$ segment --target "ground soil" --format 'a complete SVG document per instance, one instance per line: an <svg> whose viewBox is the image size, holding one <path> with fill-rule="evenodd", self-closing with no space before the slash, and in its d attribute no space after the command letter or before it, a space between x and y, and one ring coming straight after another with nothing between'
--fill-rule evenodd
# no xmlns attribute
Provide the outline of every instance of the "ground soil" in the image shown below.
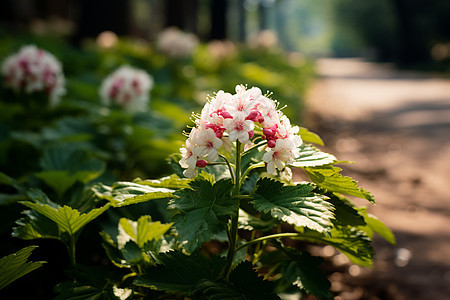
<svg viewBox="0 0 450 300"><path fill-rule="evenodd" d="M336 155L339 160L356 161L353 165L342 165L344 173L358 180L361 186L375 194L377 204L373 206L366 202L357 200L358 204L365 205L394 232L398 243L394 246L377 237L374 244L376 255L373 269L361 268L351 265L339 254L328 248L323 249L325 255L329 255L341 269L329 276L337 299L410 299L439 300L450 299L450 84L450 80L436 75L399 71L390 65L369 63L356 59L320 59L317 66L318 78L307 97L309 109L305 122L306 126L321 135L326 144L325 149Z"/></svg>

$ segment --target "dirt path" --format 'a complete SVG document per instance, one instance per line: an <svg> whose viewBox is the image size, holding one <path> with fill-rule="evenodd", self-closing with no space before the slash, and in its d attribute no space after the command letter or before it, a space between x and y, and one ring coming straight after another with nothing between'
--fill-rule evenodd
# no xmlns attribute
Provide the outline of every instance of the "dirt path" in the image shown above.
<svg viewBox="0 0 450 300"><path fill-rule="evenodd" d="M397 239L397 246L392 246L380 240L375 242L376 258L374 270L361 269L347 276L348 294L340 299L428 299L439 300L450 299L450 181L450 80L421 74L397 71L388 65L366 63L355 59L323 59L318 62L318 79L308 96L308 102L311 112L306 125L320 134L332 152L341 160L356 161L354 165L345 166L345 172L359 181L361 185L371 191L376 197L377 205L371 207L370 211L377 216L393 230ZM358 284L365 286L363 292Z"/></svg>

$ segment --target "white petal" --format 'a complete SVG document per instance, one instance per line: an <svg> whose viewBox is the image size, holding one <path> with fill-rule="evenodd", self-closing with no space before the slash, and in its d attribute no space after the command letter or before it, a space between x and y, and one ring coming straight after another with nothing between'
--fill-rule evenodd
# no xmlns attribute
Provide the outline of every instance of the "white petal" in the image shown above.
<svg viewBox="0 0 450 300"><path fill-rule="evenodd" d="M267 163L267 172L271 174L275 174L275 168L274 163L275 162L271 161Z"/></svg>

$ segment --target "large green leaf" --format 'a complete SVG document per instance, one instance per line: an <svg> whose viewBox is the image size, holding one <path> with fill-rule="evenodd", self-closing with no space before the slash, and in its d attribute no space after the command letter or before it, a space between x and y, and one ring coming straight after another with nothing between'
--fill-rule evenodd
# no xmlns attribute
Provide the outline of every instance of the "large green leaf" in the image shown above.
<svg viewBox="0 0 450 300"><path fill-rule="evenodd" d="M45 263L44 261L32 262L27 262L27 260L31 254L31 252L38 246L31 246L24 248L15 253L11 254L0 259L0 290L19 278L40 267Z"/></svg>
<svg viewBox="0 0 450 300"><path fill-rule="evenodd" d="M43 180L46 184L54 189L60 196L77 181L84 183L86 183L100 176L103 172L106 166L104 162L98 159L90 157L88 153L80 149L61 146L55 146L46 150L40 162L42 170L34 175Z"/></svg>
<svg viewBox="0 0 450 300"><path fill-rule="evenodd" d="M314 186L310 184L301 184L294 186L286 186L281 182L267 178L263 178L258 181L256 190L253 195L254 200L252 202L256 210L266 213L270 213L275 218L297 226L303 226L319 232L328 232L332 224L331 220L333 217L333 207L330 203L326 201L327 197L313 193Z"/></svg>
<svg viewBox="0 0 450 300"><path fill-rule="evenodd" d="M396 242L395 237L391 230L375 216L371 214L369 214L365 208L360 208L359 211L363 214L365 222L368 224L364 227L360 227L361 229L367 233L370 238L373 238L373 233L375 232L382 236L385 240L394 245Z"/></svg>
<svg viewBox="0 0 450 300"><path fill-rule="evenodd" d="M333 204L334 208L335 219L332 221L336 224L343 225L362 226L366 225L363 215L361 215L356 207L349 201L345 198L339 195L331 193L325 194L329 197L328 201Z"/></svg>
<svg viewBox="0 0 450 300"><path fill-rule="evenodd" d="M148 287L163 291L174 292L179 292L186 295L192 295L196 290L197 284L203 280L216 281L219 276L226 261L225 257L215 256L209 259L205 257L198 251L188 255L178 252L174 251L160 254L159 259L159 265L152 267L146 269L144 275L138 277L134 282L136 285Z"/></svg>
<svg viewBox="0 0 450 300"><path fill-rule="evenodd" d="M152 222L150 216L141 216L137 221L133 221L125 218L121 218L119 222L119 229L120 235L118 236L118 240L125 241L131 240L137 244L142 249L146 243L152 240L161 239L162 237L172 225L172 223L162 224L158 221Z"/></svg>
<svg viewBox="0 0 450 300"><path fill-rule="evenodd" d="M170 176L161 178L157 180L137 180L133 181L142 185L147 185L152 187L156 187L172 189L179 189L186 188L190 187L188 183L193 180L192 179L182 178L178 177L175 173Z"/></svg>
<svg viewBox="0 0 450 300"><path fill-rule="evenodd" d="M213 184L209 181L205 180L196 180L189 183L192 188L183 189L176 192L175 197L169 204L169 208L178 210L180 212L174 217L175 223L175 227L178 233L179 237L187 251L191 252L198 248L204 242L209 241L214 234L224 230L228 220L233 214L237 213L238 204L238 200L231 197L231 192L233 188L233 183L229 180L221 180Z"/></svg>
<svg viewBox="0 0 450 300"><path fill-rule="evenodd" d="M311 180L319 186L328 190L332 192L350 195L365 199L366 199L374 204L374 198L372 194L366 190L359 187L357 181L356 181L350 177L344 176L339 173L343 170L338 167L327 165L329 166L310 167L306 167L305 170Z"/></svg>
<svg viewBox="0 0 450 300"><path fill-rule="evenodd" d="M337 226L331 230L331 236L325 236L313 231L304 231L298 238L314 242L327 244L332 246L344 253L352 262L362 266L368 267L372 265L372 261L374 256L374 251L371 245L371 240L367 234L364 231L354 227L348 226Z"/></svg>
<svg viewBox="0 0 450 300"><path fill-rule="evenodd" d="M323 152L312 146L306 144L302 144L299 148L300 154L290 166L297 167L312 167L325 165L336 162L336 157L330 154Z"/></svg>
<svg viewBox="0 0 450 300"><path fill-rule="evenodd" d="M298 252L292 249L286 249L286 252L289 258L284 264L283 268L281 268L281 272L284 278L301 289L321 299L332 299L332 294L329 290L331 285L327 278L319 268L319 265L322 263L323 259L319 257L313 257L307 251Z"/></svg>
<svg viewBox="0 0 450 300"><path fill-rule="evenodd" d="M26 206L43 215L56 223L58 227L61 232L66 232L73 235L87 224L96 218L100 215L110 207L109 203L100 208L93 209L87 213L81 213L77 210L67 206L60 207L58 206L40 203L39 202L21 201L20 203Z"/></svg>
<svg viewBox="0 0 450 300"><path fill-rule="evenodd" d="M21 213L26 216L16 221L16 225L13 229L12 236L26 240L37 239L43 238L46 239L59 239L60 235L57 225L53 221L33 210L26 210Z"/></svg>
<svg viewBox="0 0 450 300"><path fill-rule="evenodd" d="M197 292L201 293L202 296L210 300L221 300L225 299L230 300L256 300L265 299L270 300L281 299L273 292L273 283L265 280L254 271L251 263L247 261L244 261L237 266L230 274L228 283L222 282L214 282L206 280L201 281L197 286Z"/></svg>
<svg viewBox="0 0 450 300"><path fill-rule="evenodd" d="M92 189L98 198L109 200L114 207L120 207L135 204L152 200L168 198L172 197L174 190L160 187L154 187L138 183L128 182L116 182L111 187L100 183L92 187Z"/></svg>

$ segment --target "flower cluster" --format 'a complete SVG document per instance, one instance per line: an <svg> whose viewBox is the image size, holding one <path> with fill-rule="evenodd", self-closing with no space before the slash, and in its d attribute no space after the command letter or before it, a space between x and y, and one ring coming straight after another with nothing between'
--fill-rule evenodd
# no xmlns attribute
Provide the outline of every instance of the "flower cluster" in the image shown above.
<svg viewBox="0 0 450 300"><path fill-rule="evenodd" d="M182 31L175 27L169 27L161 32L158 38L157 42L157 46L158 50L167 55L171 57L177 57L182 58L189 57L194 51L198 44L198 39L195 35L188 33Z"/></svg>
<svg viewBox="0 0 450 300"><path fill-rule="evenodd" d="M183 174L187 177L195 177L197 173L197 167L204 167L210 162L214 162L219 158L218 149L225 143L238 141L250 147L254 141L258 135L265 141L261 147L266 151L262 158L266 164L268 173L274 174L277 169L281 170L299 156L299 151L298 147L302 145L302 140L298 134L299 128L291 125L289 119L278 110L276 102L263 95L259 88L253 87L247 90L243 85L237 85L235 95L220 91L205 104L200 116L195 119L196 127L192 129L184 147L180 149L182 156L179 164L186 169Z"/></svg>
<svg viewBox="0 0 450 300"><path fill-rule="evenodd" d="M132 112L145 111L147 108L149 100L149 93L153 85L153 80L151 76L144 71L127 66L122 66L107 77L104 80L100 88L100 97L105 105L114 105L122 108L127 111Z"/></svg>
<svg viewBox="0 0 450 300"><path fill-rule="evenodd" d="M21 48L18 52L7 57L3 63L1 69L2 75L4 76L6 85L17 91L23 91L29 94L39 92L44 92L49 95L50 106L54 107L59 103L61 96L65 94L65 80L61 64L52 54L33 45L28 45Z"/></svg>

